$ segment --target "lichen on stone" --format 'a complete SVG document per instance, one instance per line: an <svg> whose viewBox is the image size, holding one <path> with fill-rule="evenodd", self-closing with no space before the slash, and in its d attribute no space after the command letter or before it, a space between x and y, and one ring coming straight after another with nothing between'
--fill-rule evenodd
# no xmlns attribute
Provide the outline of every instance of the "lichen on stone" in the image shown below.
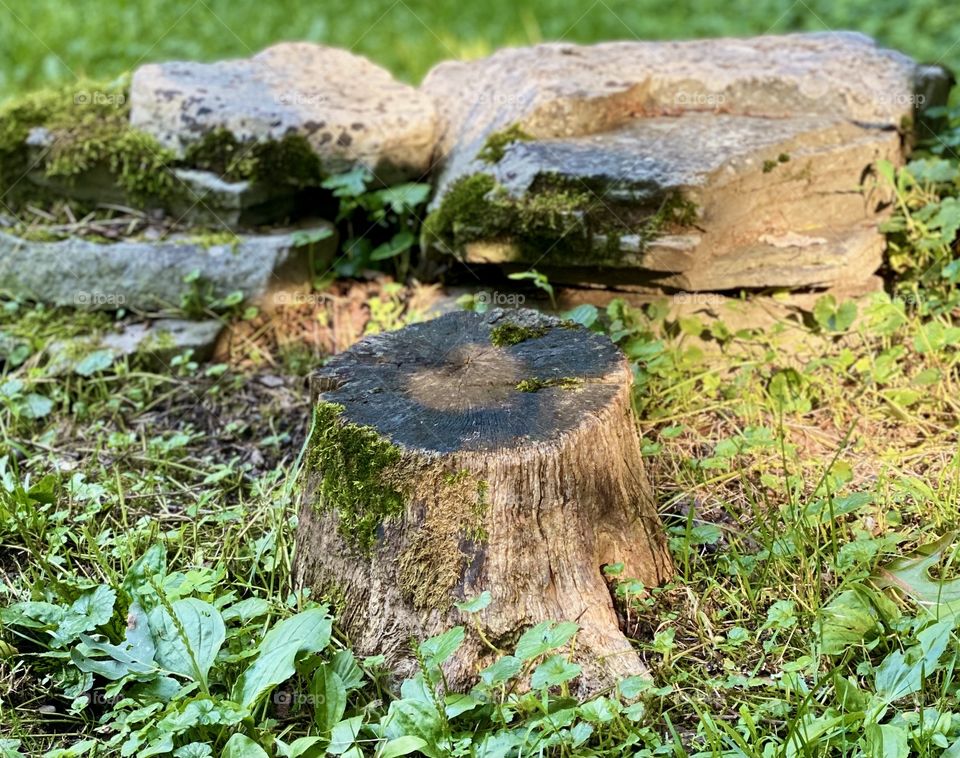
<svg viewBox="0 0 960 758"><path fill-rule="evenodd" d="M520 141L529 141L535 139L518 124L514 123L504 129L490 134L487 138L483 146L477 155L478 159L491 164L497 164L504 156L507 148L510 144Z"/></svg>
<svg viewBox="0 0 960 758"><path fill-rule="evenodd" d="M507 347L519 344L525 341L541 337L547 333L547 327L541 326L532 327L520 325L509 321L491 328L490 337L491 344L497 347Z"/></svg>
<svg viewBox="0 0 960 758"><path fill-rule="evenodd" d="M373 428L343 420L344 406L327 402L319 402L314 410L313 430L308 444L309 468L318 478L316 505L318 512L336 512L338 531L349 546L364 554L369 554L377 540L382 524L402 516L407 499L406 486L399 475L403 460L402 449L383 437Z"/></svg>

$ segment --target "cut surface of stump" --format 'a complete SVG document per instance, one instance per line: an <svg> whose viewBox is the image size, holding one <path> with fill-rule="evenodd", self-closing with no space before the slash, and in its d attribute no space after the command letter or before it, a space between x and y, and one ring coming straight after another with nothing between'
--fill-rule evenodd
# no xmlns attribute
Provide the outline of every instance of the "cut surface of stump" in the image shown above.
<svg viewBox="0 0 960 758"><path fill-rule="evenodd" d="M644 468L630 400L631 374L628 362L608 339L579 326L531 311L496 310L485 314L461 312L366 339L336 357L314 377L315 417L306 457L306 489L298 528L296 566L298 582L335 601L342 626L360 655L383 654L398 676L415 672L415 643L462 623L467 629L466 642L444 666L449 687L470 687L480 670L497 658L485 640L510 653L522 632L542 621L575 621L580 627L572 648L574 660L582 666L581 690L595 689L621 677L647 673L639 657L621 631L602 567L622 563L622 575L655 587L671 575L672 566ZM489 605L471 618L454 606L485 591L492 596Z"/></svg>

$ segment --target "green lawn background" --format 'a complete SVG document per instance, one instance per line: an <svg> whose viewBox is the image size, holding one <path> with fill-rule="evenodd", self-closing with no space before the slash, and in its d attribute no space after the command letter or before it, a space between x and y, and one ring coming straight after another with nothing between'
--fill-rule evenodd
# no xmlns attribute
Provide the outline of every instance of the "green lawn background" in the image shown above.
<svg viewBox="0 0 960 758"><path fill-rule="evenodd" d="M856 29L876 37L885 45L897 47L925 62L940 62L957 69L960 62L960 3L949 0L779 0L741 0L726 3L707 0L585 0L578 2L551 0L402 0L379 2L263 0L0 0L0 100L30 89L80 76L108 79L148 61L175 59L207 60L247 55L277 41L304 39L350 48L384 65L409 82L418 82L431 65L443 59L482 56L499 47L559 39L582 43L612 39L656 39L813 30Z"/></svg>

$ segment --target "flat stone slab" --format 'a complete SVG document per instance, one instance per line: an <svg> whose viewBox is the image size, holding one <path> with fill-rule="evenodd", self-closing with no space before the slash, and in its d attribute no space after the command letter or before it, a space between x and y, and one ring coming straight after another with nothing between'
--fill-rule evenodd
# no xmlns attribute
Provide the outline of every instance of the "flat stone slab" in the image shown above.
<svg viewBox="0 0 960 758"><path fill-rule="evenodd" d="M664 42L654 41L611 42L588 46L555 43L502 50L487 58L468 62L444 61L429 72L420 89L434 98L442 127L438 150L447 165L475 157L489 134L517 122L536 137L559 137L605 132L633 118L690 111L721 112L757 116L821 115L881 126L900 127L904 118L911 118L918 103L929 107L945 97L949 80L942 68L922 66L899 52L880 48L867 36L849 31Z"/></svg>
<svg viewBox="0 0 960 758"><path fill-rule="evenodd" d="M89 375L110 369L117 360L136 356L161 369L169 369L170 361L175 357L189 351L193 360L206 361L212 354L218 337L224 327L224 323L214 319L196 321L181 319L159 319L151 321L120 325L117 330L55 342L47 347L48 362L46 372L56 376L71 373Z"/></svg>
<svg viewBox="0 0 960 758"><path fill-rule="evenodd" d="M500 264L509 272L526 270L532 263L552 281L559 284L596 283L615 289L624 286L676 289L694 292L774 288L808 289L838 286L864 281L881 267L885 241L871 222L840 230L819 229L816 236L762 235L751 243L725 251L711 251L700 238L668 237L656 241L641 252L626 252L617 267L594 264L555 266L549 254L536 261L527 261L516 244L500 242L472 242L465 247L465 258L474 263ZM605 241L599 240L596 247L607 250Z"/></svg>
<svg viewBox="0 0 960 758"><path fill-rule="evenodd" d="M474 230L461 226L463 259L477 263L524 263L547 267L600 266L634 270L667 286L688 289L726 289L740 287L821 286L847 277L866 278L879 267L883 239L871 221L886 192L860 181L876 159L900 160L900 136L893 130L866 129L844 121L826 122L822 117L766 118L720 114L691 113L686 115L634 120L616 131L583 137L513 142L489 172L518 203L561 175L570 189L591 193L582 210L568 219L565 237L553 246L485 241L483 227ZM691 205L691 218L655 227L656 214L678 196Z"/></svg>
<svg viewBox="0 0 960 758"><path fill-rule="evenodd" d="M130 92L131 125L156 137L163 144L182 155L186 147L218 129L228 130L241 142L276 140L298 134L307 140L329 172L340 172L362 164L386 182L405 177L418 177L428 169L436 135L436 116L433 101L426 95L394 79L385 69L345 50L302 42L277 44L248 59L227 60L212 63L176 62L143 65L133 75Z"/></svg>
<svg viewBox="0 0 960 758"><path fill-rule="evenodd" d="M617 268L662 286L715 290L743 287L807 287L871 275L879 264L882 238L875 228L886 194L871 174L876 160L903 161L900 129L909 126L919 105L933 105L945 96L948 80L940 69L925 67L858 34L836 33L677 42L622 42L583 47L560 44L505 50L481 61L440 63L421 86L437 100L442 128L438 190L431 205L441 233L425 236L425 243L470 262L510 263L569 269ZM489 190L462 208L458 193L470 185Z"/></svg>
<svg viewBox="0 0 960 758"><path fill-rule="evenodd" d="M899 137L894 130L870 130L843 120L814 115L786 117L758 117L718 113L690 112L669 116L633 119L611 131L577 137L523 140L506 145L502 159L488 166L488 170L510 194L518 197L535 190L536 181L560 176L602 192L605 197L637 203L659 203L670 190L681 190L701 206L707 198L707 193L718 186L741 182L744 175L777 183L797 178L802 172L805 182L827 178L834 182L826 191L851 190L846 176L824 176L852 165L837 165L837 159L823 169L812 160L825 154L855 152L852 167L861 168L860 161L878 154L890 158L899 156Z"/></svg>
<svg viewBox="0 0 960 758"><path fill-rule="evenodd" d="M0 232L0 290L19 299L94 310L117 310L121 308L151 312L181 308L184 298L201 294L205 297L219 299L240 291L246 301L257 301L266 296L273 287L285 286L292 280L307 280L309 252L302 230L262 235L239 235L233 241L217 242L189 236L158 241L138 240L104 243L75 238L51 242L33 241ZM330 237L317 245L322 248L311 253L316 256L331 251L336 239L332 227L326 225L313 229L330 229Z"/></svg>

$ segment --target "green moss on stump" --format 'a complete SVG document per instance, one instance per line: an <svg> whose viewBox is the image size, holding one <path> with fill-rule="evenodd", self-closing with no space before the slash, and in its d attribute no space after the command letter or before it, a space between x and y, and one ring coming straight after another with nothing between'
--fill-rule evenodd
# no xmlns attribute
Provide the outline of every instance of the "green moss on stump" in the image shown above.
<svg viewBox="0 0 960 758"><path fill-rule="evenodd" d="M578 387L582 384L582 380L574 377L561 377L544 379L538 378L533 378L520 381L516 386L517 390L523 392L537 392L543 389L555 387L566 389L572 389Z"/></svg>
<svg viewBox="0 0 960 758"><path fill-rule="evenodd" d="M519 344L527 340L542 337L547 333L547 327L534 327L522 326L511 322L507 322L494 327L491 331L490 336L491 344L497 347L507 347Z"/></svg>
<svg viewBox="0 0 960 758"><path fill-rule="evenodd" d="M487 483L465 470L447 472L435 463L407 458L399 447L386 440L373 428L343 420L344 406L320 401L314 411L314 425L308 445L308 471L318 479L313 507L321 514L336 512L337 531L351 549L364 556L370 557L383 525L402 516L408 503L417 503L424 509L424 519L396 559L399 586L405 599L420 608L449 608L454 599L453 590L461 580L471 552L486 540Z"/></svg>
<svg viewBox="0 0 960 758"><path fill-rule="evenodd" d="M485 523L488 506L486 481L477 478L467 470L452 472L433 470L418 472L418 490L427 504L423 523L397 559L397 579L403 598L419 609L449 610L455 599L454 592L461 579L473 553L487 538Z"/></svg>
<svg viewBox="0 0 960 758"><path fill-rule="evenodd" d="M378 531L382 524L403 514L407 495L397 483L397 471L403 462L401 449L383 438L372 428L342 420L343 406L321 401L315 408L313 430L309 443L309 468L319 476L316 505L318 512L336 511L338 518L338 531L348 544L359 552L369 554L378 537Z"/></svg>

